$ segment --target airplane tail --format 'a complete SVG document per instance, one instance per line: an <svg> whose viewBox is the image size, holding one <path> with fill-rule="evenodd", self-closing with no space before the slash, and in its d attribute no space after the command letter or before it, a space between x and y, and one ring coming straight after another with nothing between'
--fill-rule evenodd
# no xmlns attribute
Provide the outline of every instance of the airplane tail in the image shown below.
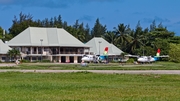
<svg viewBox="0 0 180 101"><path fill-rule="evenodd" d="M101 55L99 56L99 60L104 61L102 60L107 60L108 52L108 47L105 47L103 55Z"/></svg>
<svg viewBox="0 0 180 101"><path fill-rule="evenodd" d="M154 58L155 61L159 60L160 53L160 49L158 49L155 57Z"/></svg>
<svg viewBox="0 0 180 101"><path fill-rule="evenodd" d="M160 55L160 49L158 49L156 55L158 58Z"/></svg>
<svg viewBox="0 0 180 101"><path fill-rule="evenodd" d="M104 55L108 55L108 47L105 47L104 51Z"/></svg>

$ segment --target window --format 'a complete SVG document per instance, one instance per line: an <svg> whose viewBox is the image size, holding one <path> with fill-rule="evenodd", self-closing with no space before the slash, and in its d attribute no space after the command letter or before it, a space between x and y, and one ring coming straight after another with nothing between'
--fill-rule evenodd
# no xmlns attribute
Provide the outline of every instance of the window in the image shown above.
<svg viewBox="0 0 180 101"><path fill-rule="evenodd" d="M36 47L34 47L34 51L36 51Z"/></svg>
<svg viewBox="0 0 180 101"><path fill-rule="evenodd" d="M21 51L21 47L17 47L14 49Z"/></svg>
<svg viewBox="0 0 180 101"><path fill-rule="evenodd" d="M48 51L50 50L46 47L45 46L44 51L48 52L46 51Z"/></svg>
<svg viewBox="0 0 180 101"><path fill-rule="evenodd" d="M37 58L36 57L32 57L32 60L37 60Z"/></svg>
<svg viewBox="0 0 180 101"><path fill-rule="evenodd" d="M2 57L2 60L6 60L6 57Z"/></svg>

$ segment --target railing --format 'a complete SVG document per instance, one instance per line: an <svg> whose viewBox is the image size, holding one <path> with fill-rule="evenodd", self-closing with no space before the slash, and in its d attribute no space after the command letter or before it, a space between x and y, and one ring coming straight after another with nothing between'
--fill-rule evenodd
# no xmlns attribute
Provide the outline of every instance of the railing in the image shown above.
<svg viewBox="0 0 180 101"><path fill-rule="evenodd" d="M82 52L60 52L60 54L85 54Z"/></svg>
<svg viewBox="0 0 180 101"><path fill-rule="evenodd" d="M64 52L66 51L60 52L52 52L46 51L40 52L42 51L34 52L36 51L32 52L32 54L30 52L31 51L25 51L27 52L23 51L21 52L27 55L31 55L34 54L35 56L35 54L38 55L42 54L43 55L50 55L63 54L85 54L82 52Z"/></svg>
<svg viewBox="0 0 180 101"><path fill-rule="evenodd" d="M33 51L32 54L37 54L37 52L35 51Z"/></svg>

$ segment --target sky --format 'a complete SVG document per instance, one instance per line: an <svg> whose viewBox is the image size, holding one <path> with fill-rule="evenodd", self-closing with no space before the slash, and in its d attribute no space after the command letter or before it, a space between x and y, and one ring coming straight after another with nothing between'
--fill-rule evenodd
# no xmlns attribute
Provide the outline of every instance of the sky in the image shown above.
<svg viewBox="0 0 180 101"><path fill-rule="evenodd" d="M180 5L180 0L0 0L0 25L3 29L8 30L12 25L12 21L16 15L18 18L21 11L24 14L30 14L33 16L33 20L37 20L38 19L42 20L46 18L56 17L59 15L61 15L63 21L67 21L68 25L74 25L77 19L80 23L84 22L84 25L88 24L90 28L94 27L95 22L98 17L99 19L101 24L107 26L107 30L113 30L113 28L118 26L119 24L123 23L126 25L130 25L130 28L135 29L136 26L139 20L143 29L147 28L148 26L148 29L151 23L152 25L153 20L155 20L157 26L160 22L161 23L170 31L174 31L176 36L180 36L180 8L179 3Z"/></svg>

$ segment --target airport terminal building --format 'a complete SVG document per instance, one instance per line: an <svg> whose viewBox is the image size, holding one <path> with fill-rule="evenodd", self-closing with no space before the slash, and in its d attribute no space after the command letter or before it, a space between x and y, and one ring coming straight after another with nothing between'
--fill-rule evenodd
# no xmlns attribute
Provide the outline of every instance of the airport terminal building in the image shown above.
<svg viewBox="0 0 180 101"><path fill-rule="evenodd" d="M108 61L119 60L117 59L122 58L121 55L121 53L125 53L123 51L118 48L114 45L108 42L104 39L101 37L95 37L93 38L89 41L86 43L86 45L91 46L90 49L90 54L101 55L105 54L104 53L105 46L106 47L108 47Z"/></svg>
<svg viewBox="0 0 180 101"><path fill-rule="evenodd" d="M82 63L81 59L85 54L98 55L103 55L104 51L104 48L107 47L109 48L108 53L108 58L111 62L111 60L115 60L115 58L119 58L122 51L118 48L112 44L109 43L104 39L100 37L95 37L93 38L85 44L80 41L72 35L62 28L54 28L34 27L29 27L23 31L15 37L8 42L4 43L0 39L0 61L3 62L9 61L9 57L7 56L7 52L11 49L13 48L19 50L21 55L19 59L27 60L31 62L36 61L40 61L47 60L52 62L65 63Z"/></svg>
<svg viewBox="0 0 180 101"><path fill-rule="evenodd" d="M89 54L90 47L87 45L86 45L77 39L65 30L62 28L49 28L33 27L29 27L8 42L7 45L12 48L18 49L21 53L21 59L23 59L28 60L32 62L34 61L49 60L53 62L66 63L80 63L81 61L82 56L85 54Z"/></svg>

